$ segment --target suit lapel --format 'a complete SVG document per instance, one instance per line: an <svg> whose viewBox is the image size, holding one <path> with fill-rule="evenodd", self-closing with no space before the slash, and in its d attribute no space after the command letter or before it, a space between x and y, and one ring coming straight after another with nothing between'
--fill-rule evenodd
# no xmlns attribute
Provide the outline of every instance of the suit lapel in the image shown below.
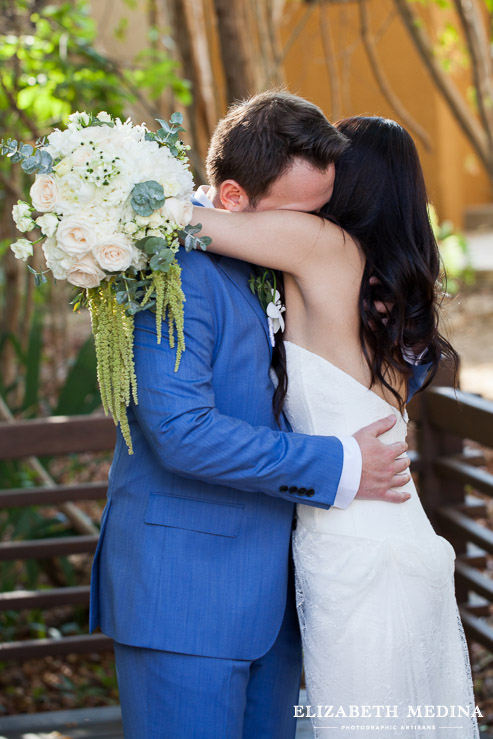
<svg viewBox="0 0 493 739"><path fill-rule="evenodd" d="M217 263L218 267L223 271L241 293L254 311L259 319L267 339L271 355L272 357L272 347L270 339L268 320L266 315L256 295L251 292L248 282L253 266L245 262L227 257L221 257Z"/></svg>

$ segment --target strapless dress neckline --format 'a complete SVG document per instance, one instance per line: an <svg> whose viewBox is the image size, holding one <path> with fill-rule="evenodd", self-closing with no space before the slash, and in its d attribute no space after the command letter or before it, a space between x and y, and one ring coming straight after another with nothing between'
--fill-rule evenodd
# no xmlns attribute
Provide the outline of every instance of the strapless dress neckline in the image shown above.
<svg viewBox="0 0 493 739"><path fill-rule="evenodd" d="M406 422L408 421L407 409L401 414L398 408L390 403L384 398L373 390L362 383L353 376L330 361L321 355L306 348L296 343L285 339L284 344L294 347L302 352L304 352L319 361L328 365L332 369L339 373L357 386L362 390L370 393L395 412L403 417Z"/></svg>

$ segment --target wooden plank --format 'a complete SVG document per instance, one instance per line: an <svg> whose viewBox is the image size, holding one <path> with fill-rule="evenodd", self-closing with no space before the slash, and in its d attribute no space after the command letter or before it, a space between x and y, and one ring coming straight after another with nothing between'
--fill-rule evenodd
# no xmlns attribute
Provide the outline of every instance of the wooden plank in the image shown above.
<svg viewBox="0 0 493 739"><path fill-rule="evenodd" d="M489 617L491 614L491 608L489 603L484 602L480 604L474 605L470 603L460 604L462 608L463 607L470 613L476 616L481 617Z"/></svg>
<svg viewBox="0 0 493 739"><path fill-rule="evenodd" d="M35 558L35 559L79 553L94 553L98 542L98 536L86 535L78 535L80 536L52 538L24 541L0 542L0 561Z"/></svg>
<svg viewBox="0 0 493 739"><path fill-rule="evenodd" d="M434 464L435 468L439 475L444 478L458 480L464 484L470 485L478 491L493 497L493 474L481 469L478 469L456 459L446 458L438 458ZM493 444L493 436L490 443Z"/></svg>
<svg viewBox="0 0 493 739"><path fill-rule="evenodd" d="M5 642L0 644L0 661L21 660L72 653L85 653L98 652L113 649L113 639L103 634L96 634L65 637L58 639L38 639L13 642Z"/></svg>
<svg viewBox="0 0 493 739"><path fill-rule="evenodd" d="M466 554L464 555L460 555L457 559L472 567L479 569L485 569L487 566L487 558L485 554L472 554L468 555Z"/></svg>
<svg viewBox="0 0 493 739"><path fill-rule="evenodd" d="M471 518L475 519L482 518L487 518L488 512L486 504L476 498L473 498L473 496L467 496L465 502L462 504L457 504L454 506L455 508Z"/></svg>
<svg viewBox="0 0 493 739"><path fill-rule="evenodd" d="M0 459L16 459L32 456L57 455L79 452L92 452L110 450L114 448L116 437L115 425L111 417L96 415L79 415L77 416L54 416L45 418L26 420L17 420L13 423L0 423Z"/></svg>
<svg viewBox="0 0 493 739"><path fill-rule="evenodd" d="M493 446L493 402L471 394L445 387L437 387L429 390L424 397L428 420L434 427L463 438L472 440L489 447Z"/></svg>
<svg viewBox="0 0 493 739"><path fill-rule="evenodd" d="M493 553L493 531L486 528L451 506L446 506L438 509L437 516L440 523L445 529L451 531L455 534L459 534L460 538L473 542L489 553Z"/></svg>
<svg viewBox="0 0 493 739"><path fill-rule="evenodd" d="M462 579L469 589L484 597L491 602L493 602L493 581L488 577L459 559L457 559L455 569L456 575Z"/></svg>
<svg viewBox="0 0 493 739"><path fill-rule="evenodd" d="M466 636L472 640L486 647L489 651L493 651L493 628L484 621L471 613L465 608L463 607L459 609Z"/></svg>
<svg viewBox="0 0 493 739"><path fill-rule="evenodd" d="M0 508L29 506L51 504L55 504L63 502L86 500L94 500L105 499L107 492L108 483L98 482L59 486L53 488L47 487L40 487L13 489L4 491L0 491Z"/></svg>
<svg viewBox="0 0 493 739"><path fill-rule="evenodd" d="M16 590L0 594L0 611L39 608L44 609L64 605L88 605L90 594L90 586L75 586L73 587L66 587L33 591Z"/></svg>

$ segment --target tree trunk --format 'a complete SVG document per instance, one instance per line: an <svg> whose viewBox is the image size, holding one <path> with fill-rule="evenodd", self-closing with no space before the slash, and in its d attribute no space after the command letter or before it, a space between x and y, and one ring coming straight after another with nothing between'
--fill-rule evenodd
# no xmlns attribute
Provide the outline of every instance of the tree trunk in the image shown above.
<svg viewBox="0 0 493 739"><path fill-rule="evenodd" d="M251 26L247 12L247 3L243 0L214 0L214 6L216 10L221 59L226 81L226 96L228 104L246 97L256 92L257 80L254 71Z"/></svg>

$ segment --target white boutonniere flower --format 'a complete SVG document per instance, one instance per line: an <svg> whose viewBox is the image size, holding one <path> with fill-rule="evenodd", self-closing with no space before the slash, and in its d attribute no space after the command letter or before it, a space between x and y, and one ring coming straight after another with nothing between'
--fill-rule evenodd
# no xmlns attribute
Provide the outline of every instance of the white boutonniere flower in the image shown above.
<svg viewBox="0 0 493 739"><path fill-rule="evenodd" d="M280 329L283 333L285 327L285 323L282 314L286 309L284 305L282 304L279 291L272 290L272 301L268 303L266 310L268 318L270 338L272 346L275 347L275 338L274 336Z"/></svg>
<svg viewBox="0 0 493 739"><path fill-rule="evenodd" d="M262 276L255 272L250 275L249 282L250 288L253 294L257 296L268 318L269 334L271 345L275 347L275 335L279 330L284 331L285 325L284 319L282 315L286 309L282 303L280 293L277 289L276 273L272 270L264 270Z"/></svg>

